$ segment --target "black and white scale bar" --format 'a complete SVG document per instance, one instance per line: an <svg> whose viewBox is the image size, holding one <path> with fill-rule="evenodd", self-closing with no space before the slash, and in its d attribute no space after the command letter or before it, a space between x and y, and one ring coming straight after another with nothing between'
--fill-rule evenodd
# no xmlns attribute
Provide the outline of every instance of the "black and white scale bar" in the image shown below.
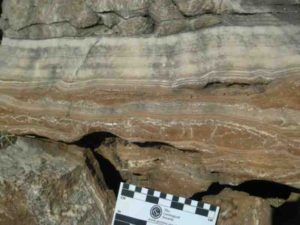
<svg viewBox="0 0 300 225"><path fill-rule="evenodd" d="M176 196L145 188L141 188L131 184L124 183L122 190L121 195L126 197L133 198L151 203L155 204L159 204L176 209L185 211L207 217L211 218L215 216L215 211L216 213L217 208L216 206L205 203L200 202L185 198Z"/></svg>
<svg viewBox="0 0 300 225"><path fill-rule="evenodd" d="M142 220L131 217L130 217L116 213L115 218L115 220L114 225L146 225L147 223L147 221Z"/></svg>
<svg viewBox="0 0 300 225"><path fill-rule="evenodd" d="M158 224L181 225L214 225L216 224L219 211L219 207L189 199L184 198L165 193L160 192L152 189L142 188L131 184L121 183L118 196L114 217L112 225L143 225Z"/></svg>

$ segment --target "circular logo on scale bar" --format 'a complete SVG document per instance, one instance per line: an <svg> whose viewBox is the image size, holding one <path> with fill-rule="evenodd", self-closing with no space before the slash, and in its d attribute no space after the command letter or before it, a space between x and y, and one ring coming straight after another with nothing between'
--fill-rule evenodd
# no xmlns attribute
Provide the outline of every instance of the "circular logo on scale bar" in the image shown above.
<svg viewBox="0 0 300 225"><path fill-rule="evenodd" d="M162 213L162 208L160 206L156 205L152 207L150 211L150 215L153 219L157 219L161 217Z"/></svg>

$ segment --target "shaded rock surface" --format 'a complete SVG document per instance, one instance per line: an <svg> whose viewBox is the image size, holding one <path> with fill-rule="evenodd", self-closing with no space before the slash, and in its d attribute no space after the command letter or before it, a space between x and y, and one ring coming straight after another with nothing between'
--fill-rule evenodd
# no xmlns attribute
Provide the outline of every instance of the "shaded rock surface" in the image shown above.
<svg viewBox="0 0 300 225"><path fill-rule="evenodd" d="M206 196L202 199L206 202L219 205L221 209L218 221L218 225L238 225L242 224L247 225L272 225L272 211L270 206L267 201L260 198L254 197L242 192L232 191L230 189L226 189L219 194L214 196Z"/></svg>
<svg viewBox="0 0 300 225"><path fill-rule="evenodd" d="M108 35L135 36L148 35L146 34L167 35L182 32L191 31L220 24L229 24L234 25L236 21L240 21L240 15L256 14L263 17L259 20L255 18L247 17L248 25L254 22L262 24L268 24L276 26L280 24L287 24L295 22L299 25L299 0L293 0L289 1L279 0L266 1L248 0L237 1L231 0L121 0L74 0L71 5L68 1L53 0L55 1L38 0L4 0L0 25L4 31L6 37L15 38L43 39L59 37L98 36ZM113 26L108 26L103 17L104 14L114 14L117 19ZM148 23L136 23L146 17ZM132 22L132 18L136 18L135 23ZM226 15L232 15L229 20ZM124 24L126 20L131 20L127 22L125 27ZM210 14L205 18L203 14ZM291 16L296 18L291 19Z"/></svg>
<svg viewBox="0 0 300 225"><path fill-rule="evenodd" d="M97 225L101 224L106 225L110 223L114 201L114 195L110 192L106 186L101 173L91 173L85 162L93 162L91 155L74 146L69 146L59 143L55 143L28 138L18 138L14 144L0 149L0 225L17 224L17 225L54 224L76 224Z"/></svg>
<svg viewBox="0 0 300 225"><path fill-rule="evenodd" d="M259 27L216 27L204 31L163 38L108 38L76 40L63 39L36 41L4 39L0 52L0 103L0 129L19 134L33 133L58 140L73 141L88 133L99 131L108 131L130 141L145 141L169 143L177 148L195 151L204 156L210 159L210 171L229 170L242 174L242 180L267 177L289 185L299 187L299 98L299 72L300 56L298 50L300 39L293 38L299 31L299 27L288 26L283 29L275 27L267 29ZM238 177L229 182L238 182ZM244 171L240 169L243 164Z"/></svg>
<svg viewBox="0 0 300 225"><path fill-rule="evenodd" d="M84 0L64 1L58 0L2 0L0 28L5 33L0 48L0 225L15 224L110 224L115 197L112 190L116 193L120 180L187 197L204 196L204 200L221 206L219 225L266 225L271 223L269 203L273 206L273 225L298 225L299 220L300 156L300 25L300 0L290 0ZM236 190L249 180L274 181L293 191L297 197L288 197L291 191L285 192L283 196L275 194L264 199L228 189L209 197L213 183ZM82 137L88 134L104 134L105 138L96 139L96 144L82 143ZM48 137L51 141L14 136L32 134ZM81 149L73 145L54 141L70 142L89 147L95 150ZM275 192L275 186L270 186L270 192Z"/></svg>
<svg viewBox="0 0 300 225"><path fill-rule="evenodd" d="M56 39L35 41L4 39L0 51L0 129L16 134L35 134L68 142L76 141L86 134L101 131L110 132L126 140L134 142L160 142L172 145L177 149L193 151L196 157L186 154L181 166L188 176L190 169L185 163L191 163L195 169L194 173L201 171L222 175L216 178L225 183L237 184L248 179L267 179L300 188L299 152L300 116L299 67L300 69L299 40L294 38L300 31L298 26L291 25L283 27L266 26L242 27L216 27L196 32L164 37L132 38L112 38ZM200 177L201 182L207 178Z"/></svg>
<svg viewBox="0 0 300 225"><path fill-rule="evenodd" d="M292 173L299 171L300 161L291 156L280 154L276 155L274 152L254 155L257 153L242 154L238 154L228 151L218 156L209 152L185 151L166 145L161 145L160 143L138 144L129 143L119 139L109 138L95 151L110 161L121 174L123 179L141 186L146 186L179 195L190 196L197 192L206 191L212 183L219 182L225 184L232 184L237 185L248 180L264 179L266 180L298 186L298 178L287 174ZM292 179L296 182L291 184Z"/></svg>

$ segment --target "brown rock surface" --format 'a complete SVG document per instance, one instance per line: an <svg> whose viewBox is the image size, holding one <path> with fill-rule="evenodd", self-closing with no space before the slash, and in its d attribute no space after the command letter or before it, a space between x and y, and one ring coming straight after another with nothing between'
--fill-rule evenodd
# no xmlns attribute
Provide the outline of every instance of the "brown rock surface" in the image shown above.
<svg viewBox="0 0 300 225"><path fill-rule="evenodd" d="M296 49L300 42L291 38L299 32L298 27L291 26L286 28L236 27L218 27L197 32L161 38L118 38L56 39L37 41L4 39L0 51L1 129L18 133L33 133L64 141L73 141L88 133L99 131L111 132L128 140L143 141L157 141L169 143L181 148L202 149L224 148L235 149L287 149L292 152L299 149L299 70L300 56Z"/></svg>
<svg viewBox="0 0 300 225"><path fill-rule="evenodd" d="M112 133L126 140L142 142L161 142L173 145L176 149L191 150L197 157L191 157L188 152L186 161L190 161L197 170L203 165L208 173L223 174L218 178L221 182L236 183L249 179L261 179L272 180L300 188L300 144L299 140L300 128L300 107L299 76L300 56L297 50L300 45L299 39L292 38L300 32L299 27L291 25L284 28L271 26L243 27L228 26L216 27L197 32L165 37L125 38L54 39L37 41L4 39L0 51L0 130L18 134L35 134L69 142L77 140L89 133L103 131Z"/></svg>
<svg viewBox="0 0 300 225"><path fill-rule="evenodd" d="M108 188L114 182L114 192L121 178L132 183L187 197L206 190L213 183L236 185L249 180L272 181L295 187L292 191L299 192L300 182L300 0L90 0L62 1L58 0L2 0L0 27L5 35L0 47L0 224L87 224L109 224L115 199ZM219 195L204 199L221 205L220 223L225 225L270 225L270 209L266 201L237 192L226 190ZM86 135L105 131L118 137L108 138L96 149L97 153L54 141L73 143ZM286 206L285 199L274 195L268 201L280 211ZM49 142L16 137L16 135L33 134L54 140ZM288 225L297 221L297 215ZM103 138L98 138L97 146Z"/></svg>
<svg viewBox="0 0 300 225"><path fill-rule="evenodd" d="M285 183L297 186L299 180L296 175L300 169L300 164L299 159L291 155L271 152L255 153L249 153L233 151L217 151L213 153L209 152L187 151L182 150L169 146L158 144L139 145L113 138L108 138L96 151L110 161L121 174L124 179L141 186L145 186L188 197L198 192L206 191L211 184L217 182L236 185L248 180L253 180L257 179L274 181L280 183Z"/></svg>
<svg viewBox="0 0 300 225"><path fill-rule="evenodd" d="M91 154L85 153L80 149L74 146L70 146L60 143L55 143L28 138L18 138L14 144L0 149L0 225L41 225L45 224L50 225L59 224L108 225L111 219L114 197L107 187L99 170L95 169L99 173L91 173L85 162L90 162L89 166L93 165L93 158Z"/></svg>
<svg viewBox="0 0 300 225"><path fill-rule="evenodd" d="M217 224L220 225L272 225L272 213L271 208L268 203L264 200L260 198L254 197L242 192L232 191L230 189L226 189L219 194L214 196L206 196L202 199L207 203L215 204L220 206L220 212Z"/></svg>

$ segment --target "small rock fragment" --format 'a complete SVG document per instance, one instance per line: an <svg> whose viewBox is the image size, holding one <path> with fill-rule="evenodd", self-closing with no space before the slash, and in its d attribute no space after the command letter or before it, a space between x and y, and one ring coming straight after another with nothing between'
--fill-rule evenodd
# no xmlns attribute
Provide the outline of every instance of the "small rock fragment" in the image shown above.
<svg viewBox="0 0 300 225"><path fill-rule="evenodd" d="M220 211L217 225L272 225L271 212L271 208L267 201L263 199L256 197L250 196L243 192L232 191L229 189L224 189L220 194L213 196L205 196L202 201L212 204L220 206Z"/></svg>
<svg viewBox="0 0 300 225"><path fill-rule="evenodd" d="M126 20L122 20L116 27L116 29L121 35L126 36L136 35L147 34L151 33L153 29L153 23L151 19L147 17L135 17Z"/></svg>
<svg viewBox="0 0 300 225"><path fill-rule="evenodd" d="M149 9L149 13L152 18L156 21L161 22L159 21L175 20L180 19L184 19L184 17L180 12L176 6L175 6L171 0L154 0L150 5Z"/></svg>

